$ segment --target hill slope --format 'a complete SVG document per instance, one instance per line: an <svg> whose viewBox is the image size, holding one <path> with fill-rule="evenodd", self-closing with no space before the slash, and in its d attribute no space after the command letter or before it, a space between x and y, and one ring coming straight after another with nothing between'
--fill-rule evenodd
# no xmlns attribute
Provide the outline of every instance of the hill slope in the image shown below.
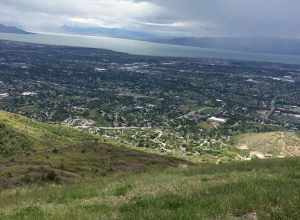
<svg viewBox="0 0 300 220"><path fill-rule="evenodd" d="M185 162L179 160L140 152L123 148L117 147L111 144L105 143L98 137L73 129L56 125L51 125L37 122L21 116L0 111L0 187L6 187L23 184L42 182L72 182L86 178L98 176L102 176L119 172L142 171L156 167L162 168L172 166L176 166Z"/></svg>
<svg viewBox="0 0 300 220"><path fill-rule="evenodd" d="M300 156L300 135L294 132L267 132L263 133L248 133L237 136L234 138L235 146L243 151L248 152L253 155L258 155L262 159L267 156L268 157L291 157Z"/></svg>
<svg viewBox="0 0 300 220"><path fill-rule="evenodd" d="M16 27L11 26L7 26L0 24L0 33L8 33L23 34L28 34L30 33L23 30Z"/></svg>
<svg viewBox="0 0 300 220"><path fill-rule="evenodd" d="M133 175L98 178L93 181L67 186L48 185L41 187L34 186L3 191L0 195L0 216L1 220L42 219L59 220L120 219L129 220L136 219L140 220L147 219L193 220L198 219L250 220L263 219L300 219L300 188L299 184L300 176L300 159L276 160L266 160L217 165L205 165L188 169L182 168L160 171L156 171Z"/></svg>
<svg viewBox="0 0 300 220"><path fill-rule="evenodd" d="M172 219L218 219L239 220L246 219L250 220L263 219L300 219L300 188L299 184L300 176L300 158L276 160L256 160L248 162L236 162L219 165L205 164L189 167L185 161L148 154L117 147L110 144L105 144L99 137L65 127L40 123L21 116L0 111L0 189L0 220L51 219L55 220L124 219ZM177 168L164 169L172 166ZM72 183L67 185L57 183Z"/></svg>

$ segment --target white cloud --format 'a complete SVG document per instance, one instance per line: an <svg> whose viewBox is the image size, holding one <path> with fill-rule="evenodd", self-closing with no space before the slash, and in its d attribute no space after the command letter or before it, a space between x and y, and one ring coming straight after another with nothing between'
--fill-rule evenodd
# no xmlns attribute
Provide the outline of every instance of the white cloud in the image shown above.
<svg viewBox="0 0 300 220"><path fill-rule="evenodd" d="M300 16L298 12L300 5L300 0L270 0L266 1L256 0L0 0L0 23L17 24L26 27L31 30L52 30L66 24L94 26L115 27L162 32L189 33L195 35L227 35L250 36L276 36L293 37L299 35Z"/></svg>
<svg viewBox="0 0 300 220"><path fill-rule="evenodd" d="M108 26L117 26L121 27L125 26L129 26L132 22L144 19L157 13L161 9L153 3L145 2L136 2L129 0L52 0L45 1L37 0L0 0L0 22L3 21L7 23L17 23L20 25L34 29L47 29L49 25L52 27L59 26L71 22L81 24Z"/></svg>

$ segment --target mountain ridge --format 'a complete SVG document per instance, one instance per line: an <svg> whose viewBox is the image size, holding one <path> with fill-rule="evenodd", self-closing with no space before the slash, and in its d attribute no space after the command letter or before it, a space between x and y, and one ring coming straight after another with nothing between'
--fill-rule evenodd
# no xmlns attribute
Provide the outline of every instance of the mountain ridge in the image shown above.
<svg viewBox="0 0 300 220"><path fill-rule="evenodd" d="M84 27L68 26L66 25L60 28L63 32L71 34L76 34L94 36L101 36L145 41L149 42L160 43L183 46L189 46L202 48L213 49L229 50L253 53L266 53L288 55L300 55L300 39L277 38L267 37L195 37L166 36L159 34L152 33L145 31L135 31L119 28L90 27Z"/></svg>
<svg viewBox="0 0 300 220"><path fill-rule="evenodd" d="M14 26L8 26L1 24L0 25L0 33L8 33L23 34L32 34L19 28Z"/></svg>

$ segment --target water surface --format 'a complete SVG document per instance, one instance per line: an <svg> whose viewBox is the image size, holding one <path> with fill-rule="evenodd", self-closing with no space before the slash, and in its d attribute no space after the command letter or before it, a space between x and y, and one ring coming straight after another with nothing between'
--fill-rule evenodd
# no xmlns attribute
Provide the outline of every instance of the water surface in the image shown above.
<svg viewBox="0 0 300 220"><path fill-rule="evenodd" d="M202 48L185 46L180 46L148 42L133 40L104 37L95 37L87 36L69 35L47 34L29 34L25 35L21 34L8 34L0 33L0 39L4 40L8 40L42 44L51 45L68 46L83 47L107 49L127 53L139 55L164 56L181 57L192 57L199 58L203 57L216 58L229 59L253 61L259 61L274 62L292 64L300 64L300 56L292 55L281 55L258 53L254 53L240 52L228 50Z"/></svg>

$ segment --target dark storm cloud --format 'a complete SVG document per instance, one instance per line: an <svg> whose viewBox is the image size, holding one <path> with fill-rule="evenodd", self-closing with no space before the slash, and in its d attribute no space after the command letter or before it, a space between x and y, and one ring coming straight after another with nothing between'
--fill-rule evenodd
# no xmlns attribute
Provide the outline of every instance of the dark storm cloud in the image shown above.
<svg viewBox="0 0 300 220"><path fill-rule="evenodd" d="M158 5L164 9L165 13L165 17L160 19L185 21L191 24L190 29L195 33L201 34L202 31L208 30L212 33L224 35L244 35L249 36L253 35L266 36L299 36L300 14L300 1L296 0L270 0L266 1L258 0L179 0L148 0L151 2Z"/></svg>
<svg viewBox="0 0 300 220"><path fill-rule="evenodd" d="M265 36L288 37L299 37L300 12L300 1L296 0L270 0L266 1L258 0L46 0L42 1L38 0L0 0L0 21L13 23L14 22L32 28L40 28L47 29L47 25L55 27L72 22L74 24L86 25L122 27L145 30L151 30L160 32L188 34L200 36L201 35L238 36Z"/></svg>

